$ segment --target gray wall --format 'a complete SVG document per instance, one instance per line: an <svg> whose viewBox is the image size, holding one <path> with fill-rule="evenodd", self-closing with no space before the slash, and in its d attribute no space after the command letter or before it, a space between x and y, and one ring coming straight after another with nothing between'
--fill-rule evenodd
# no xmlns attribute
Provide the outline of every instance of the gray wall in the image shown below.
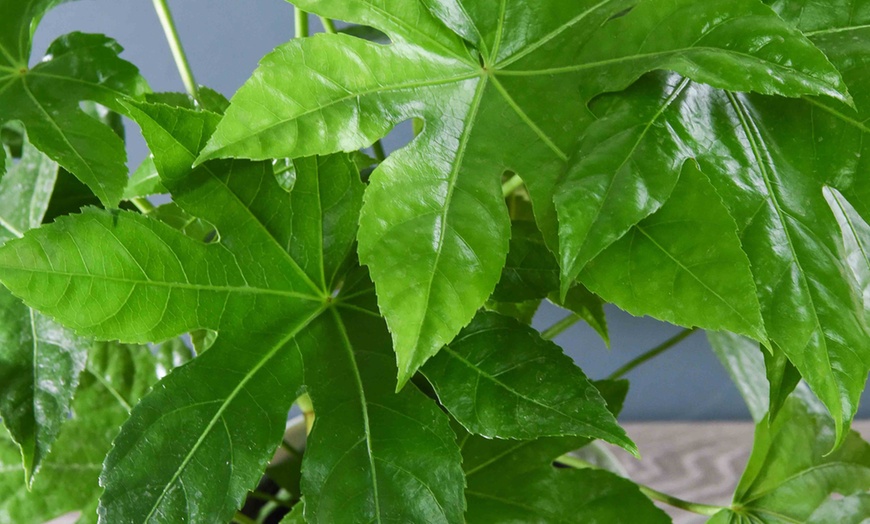
<svg viewBox="0 0 870 524"><path fill-rule="evenodd" d="M280 0L175 0L170 3L197 81L230 96L254 70L260 57L293 35L293 11L290 5ZM623 417L628 420L657 419L729 419L748 418L748 413L738 393L710 350L703 334L696 333L677 347L628 375L632 385ZM101 32L117 39L125 48L124 57L139 66L155 91L179 91L183 89L150 0L84 0L62 5L48 14L36 34L34 57L38 59L53 38L70 31ZM672 336L679 329L647 318L637 319L612 307L607 310L613 349L608 351L592 329L578 324L555 339L592 378L602 378L635 356ZM128 125L131 167L137 165L148 153L136 127ZM545 307L535 320L536 327L545 328L563 316L555 307ZM405 125L387 140L388 149L408 140L411 131ZM866 400L861 411L864 417L870 416L870 406ZM317 29L317 22L313 21L312 30Z"/></svg>

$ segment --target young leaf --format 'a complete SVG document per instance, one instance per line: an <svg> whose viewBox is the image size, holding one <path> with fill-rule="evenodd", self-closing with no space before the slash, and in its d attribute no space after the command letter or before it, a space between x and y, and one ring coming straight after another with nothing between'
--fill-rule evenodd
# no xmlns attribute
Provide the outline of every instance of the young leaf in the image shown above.
<svg viewBox="0 0 870 524"><path fill-rule="evenodd" d="M148 347L111 343L94 345L91 349L86 370L83 374L72 407L72 416L64 425L53 451L44 462L40 473L29 491L16 464L19 460L16 446L0 437L0 521L21 524L40 524L73 511L81 512L80 523L96 522L96 504L102 490L98 481L103 461L120 426L127 419L130 409L157 379L154 361Z"/></svg>
<svg viewBox="0 0 870 524"><path fill-rule="evenodd" d="M20 449L28 486L46 457L67 418L71 400L87 357L88 342L23 304L4 288L0 288L0 417ZM46 212L58 172L58 165L36 149L23 137L22 156L0 181L0 246L40 225Z"/></svg>
<svg viewBox="0 0 870 524"><path fill-rule="evenodd" d="M747 466L735 493L732 507L717 514L710 522L716 524L737 523L749 521L767 524L797 522L807 522L819 508L829 501L829 496L836 493L847 497L865 493L870 489L870 447L856 432L848 432L841 446L835 452L830 451L837 443L836 425L820 402L805 388L800 388L786 402L779 417L770 424L766 418L757 424L755 435L755 444ZM827 522L847 522L859 516L866 517L859 505L837 504L835 512L836 518ZM834 511L829 507L824 511Z"/></svg>
<svg viewBox="0 0 870 524"><path fill-rule="evenodd" d="M589 469L580 470L556 469L552 464L553 460L585 443L583 439L571 438L545 438L534 441L513 441L489 440L467 434L460 438L468 487L466 492L468 503L467 520L470 524L528 522L594 522L644 524L670 523L670 519L637 489L635 484L606 471Z"/></svg>
<svg viewBox="0 0 870 524"><path fill-rule="evenodd" d="M29 69L32 38L37 23L48 10L60 2L56 0L1 0L0 10L4 15L0 25L0 104L4 109L0 122L18 120L25 124L31 143L90 187L104 205L115 206L120 200L127 181L126 154L123 142L112 130L87 115L78 105L83 101L96 102L117 111L124 110L117 101L122 98L142 96L149 88L134 66L118 57L122 49L116 42L102 35L74 33L61 37L51 44L44 60Z"/></svg>
<svg viewBox="0 0 870 524"><path fill-rule="evenodd" d="M825 196L825 186L846 187L850 181L837 158L820 153L829 143L844 140L841 130L831 128L818 121L818 109L805 101L732 93L689 82L673 75L650 75L618 98L610 98L607 114L620 115L620 106L631 107L643 100L662 109L662 125L650 130L649 141L667 143L678 141L687 146L736 224L741 246L749 261L763 320L764 334L742 330L754 338L778 346L828 407L841 430L845 429L853 416L870 367L870 335L866 327L863 299L844 255L840 225ZM697 230L686 230L668 240L676 244L697 242ZM665 206L691 209L691 201L674 193ZM699 326L720 329L704 322L721 320L706 316L707 306L696 311ZM646 178L660 177L661 172L637 163L637 175ZM819 126L806 126L807 121L819 122ZM706 210L692 216L705 218ZM847 153L854 159L855 147ZM671 285L667 279L657 285Z"/></svg>
<svg viewBox="0 0 870 524"><path fill-rule="evenodd" d="M692 161L682 168L682 174L670 200L658 212L642 221L620 240L613 244L588 265L581 276L582 282L595 293L636 315L648 314L676 324L689 326L700 325L715 330L726 329L764 340L765 334L749 262L741 247L736 225L707 178ZM707 239L717 239L711 244Z"/></svg>
<svg viewBox="0 0 870 524"><path fill-rule="evenodd" d="M618 425L600 394L585 376L554 343L541 339L538 332L512 319L493 313L481 313L460 335L428 362L422 371L434 387L442 404L469 432L491 438L528 440L544 436L581 436L604 439L637 454L636 447Z"/></svg>
<svg viewBox="0 0 870 524"><path fill-rule="evenodd" d="M509 222L498 183L507 170L522 176L534 201L537 219L551 247L555 246L556 224L551 192L578 134L591 120L585 105L596 93L624 88L646 71L667 67L722 87L792 96L823 93L848 99L837 71L801 34L782 23L766 6L751 0L721 0L699 3L689 0L649 0L624 16L616 17L636 2L628 0L610 2L549 0L536 3L530 12L528 2L509 0L496 9L474 0L446 4L430 2L434 16L415 0L392 2L388 14L376 2L301 0L295 3L306 11L375 27L387 33L393 43L385 46L342 35L323 35L289 42L265 57L252 77L238 93L199 161L220 157L265 158L299 157L367 147L404 119L421 118L426 127L411 145L391 155L372 175L360 223L359 248L361 262L369 266L378 291L380 309L390 326L398 359L400 385L467 324L494 289L507 252ZM565 101L555 112L551 100ZM460 35L475 46L468 50Z"/></svg>

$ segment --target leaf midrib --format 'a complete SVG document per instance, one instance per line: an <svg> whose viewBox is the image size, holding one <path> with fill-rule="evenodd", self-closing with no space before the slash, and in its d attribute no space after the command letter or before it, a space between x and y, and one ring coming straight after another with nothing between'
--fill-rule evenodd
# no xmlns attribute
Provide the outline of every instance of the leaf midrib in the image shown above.
<svg viewBox="0 0 870 524"><path fill-rule="evenodd" d="M430 307L432 287L434 282L448 229L451 227L447 221L458 176L471 134L487 83L488 76L483 76L478 83L475 93L464 122L463 131L448 181L448 190L445 200L445 204L440 216L442 225L437 245L436 254L425 290L424 304L427 313ZM422 334L423 326L428 315L423 314L417 327L414 342L410 347L415 352L419 349L418 345ZM408 374L407 370L400 370L400 377ZM406 379L411 378L407 375Z"/></svg>
<svg viewBox="0 0 870 524"><path fill-rule="evenodd" d="M64 276L75 278L88 278L135 285L195 290L200 291L218 291L230 293L239 293L283 296L318 302L323 302L322 298L297 292L249 286L221 286L210 284L199 284L154 280L147 277L143 280L138 280L129 278L74 272L67 272L52 270L39 270L4 264L0 264L0 269L3 269L28 273Z"/></svg>
<svg viewBox="0 0 870 524"><path fill-rule="evenodd" d="M831 364L827 346L828 342L827 335L823 329L816 309L814 297L806 278L806 274L796 252L787 218L788 216L783 210L772 185L765 161L761 154L758 142L761 138L754 127L749 125L750 117L745 109L732 92L725 91L725 93L740 121L741 126L749 142L766 189L779 221L783 229L792 259L798 270L803 289L809 300L809 309L812 313L816 331L821 335L820 339L823 346L821 352L828 376L835 385L837 381ZM840 398L836 415L832 406L828 406L839 430L841 426L842 400Z"/></svg>
<svg viewBox="0 0 870 524"><path fill-rule="evenodd" d="M449 346L445 346L441 351L445 352L450 355L463 364L475 371L478 377L483 377L514 396L536 405L547 411L551 411L568 419L579 423L587 427L596 429L603 434L606 434L618 441L623 441L617 436L600 428L596 428L590 423L558 409L556 407L545 404L536 399L526 396L481 368L463 357ZM589 437L595 435L577 435L572 432L559 432L561 433L548 435L551 436L564 436L568 435ZM525 365L529 362L523 362L518 365ZM631 447L628 443L623 443L627 446Z"/></svg>

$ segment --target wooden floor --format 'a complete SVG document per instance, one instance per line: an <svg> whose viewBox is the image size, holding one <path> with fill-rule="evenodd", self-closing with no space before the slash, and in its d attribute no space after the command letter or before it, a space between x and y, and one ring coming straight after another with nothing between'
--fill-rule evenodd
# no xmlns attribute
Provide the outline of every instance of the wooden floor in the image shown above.
<svg viewBox="0 0 870 524"><path fill-rule="evenodd" d="M628 423L624 425L629 435L637 444L643 459L639 461L628 454L619 452L618 456L628 475L634 481L685 500L718 505L728 505L750 454L754 427L752 423L736 422L672 423L655 422L651 423ZM661 505L674 519L674 524L699 524L707 521L707 517L696 515ZM870 434L870 420L854 422L853 428L867 438Z"/></svg>

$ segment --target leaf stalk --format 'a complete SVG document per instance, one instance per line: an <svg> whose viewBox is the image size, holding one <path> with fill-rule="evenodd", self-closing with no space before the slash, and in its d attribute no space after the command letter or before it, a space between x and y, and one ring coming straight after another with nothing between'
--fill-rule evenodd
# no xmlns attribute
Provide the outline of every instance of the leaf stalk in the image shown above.
<svg viewBox="0 0 870 524"><path fill-rule="evenodd" d="M541 333L541 337L545 340L551 340L562 333L581 320L580 316L575 314L571 314L546 329Z"/></svg>
<svg viewBox="0 0 870 524"><path fill-rule="evenodd" d="M664 503L682 510L706 516L712 516L726 508L719 506L705 504L687 501L659 491L644 485L636 484L642 493L652 500ZM556 459L556 462L565 466L575 469L595 469L594 465L576 457L566 454Z"/></svg>
<svg viewBox="0 0 870 524"><path fill-rule="evenodd" d="M180 75L186 90L193 98L198 100L198 89L188 60L183 48L172 16L168 5L167 0L153 0L154 7L162 27Z"/></svg>
<svg viewBox="0 0 870 524"><path fill-rule="evenodd" d="M697 327L684 329L676 335L667 340L661 344L647 351L624 365L612 373L608 378L609 380L619 379L637 367L675 346L682 341L695 332Z"/></svg>

